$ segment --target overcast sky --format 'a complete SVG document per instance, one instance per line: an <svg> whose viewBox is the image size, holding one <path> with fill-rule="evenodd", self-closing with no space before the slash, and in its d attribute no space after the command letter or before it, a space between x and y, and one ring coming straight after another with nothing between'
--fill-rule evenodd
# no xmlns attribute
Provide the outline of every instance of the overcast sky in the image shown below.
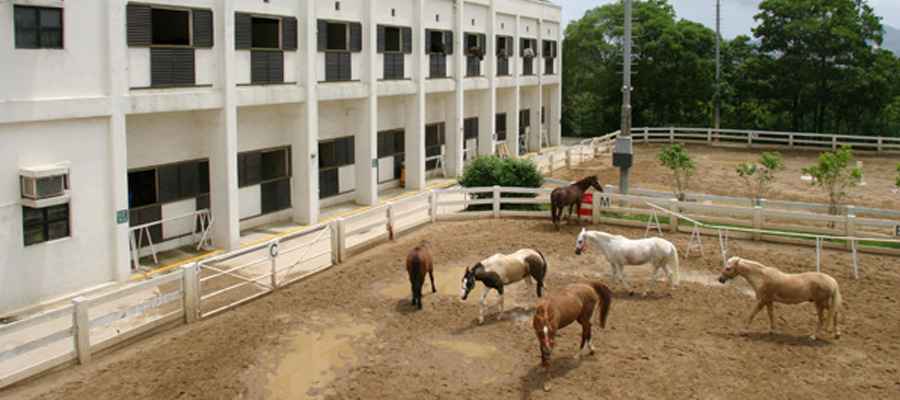
<svg viewBox="0 0 900 400"><path fill-rule="evenodd" d="M731 39L740 34L751 36L750 28L757 26L753 16L758 13L759 0L720 0L721 10L721 28L722 36L726 39ZM715 30L716 0L668 0L669 4L673 5L677 19L685 19L701 23ZM562 5L564 26L573 20L580 19L587 9L617 2L620 0L551 0L551 2ZM900 28L900 0L868 0L868 4L874 9L876 15L883 17L882 24L896 28Z"/></svg>

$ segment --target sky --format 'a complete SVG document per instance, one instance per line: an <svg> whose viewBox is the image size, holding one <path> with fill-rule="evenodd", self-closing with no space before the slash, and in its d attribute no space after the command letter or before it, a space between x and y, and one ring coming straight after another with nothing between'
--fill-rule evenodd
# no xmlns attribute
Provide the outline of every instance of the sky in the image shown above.
<svg viewBox="0 0 900 400"><path fill-rule="evenodd" d="M759 0L720 0L721 14L720 27L723 39L731 39L742 33L752 37L751 28L757 26L753 16L758 13ZM715 30L716 0L669 0L675 11L677 19L685 19L701 23ZM621 0L549 0L563 7L563 21L566 26L570 21L580 19L586 10L608 4L614 3ZM883 17L882 24L896 28L900 28L900 0L868 0L868 4L873 8L876 15Z"/></svg>

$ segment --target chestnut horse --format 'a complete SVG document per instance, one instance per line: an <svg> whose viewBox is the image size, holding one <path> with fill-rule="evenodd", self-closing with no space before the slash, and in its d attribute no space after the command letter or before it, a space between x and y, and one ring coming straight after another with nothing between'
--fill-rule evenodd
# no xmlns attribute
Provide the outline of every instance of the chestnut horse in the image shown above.
<svg viewBox="0 0 900 400"><path fill-rule="evenodd" d="M580 221L581 206L584 193L589 187L593 187L600 192L604 191L602 186L596 176L588 176L570 185L554 188L551 193L551 210L552 220L557 229L559 229L560 220L564 211L565 207L569 207L566 221L570 221L569 220L573 211L573 207L577 207L578 212L577 217Z"/></svg>
<svg viewBox="0 0 900 400"><path fill-rule="evenodd" d="M841 302L841 297L837 281L832 277L826 274L813 272L794 274L786 274L773 267L767 267L760 263L731 256L718 280L723 284L739 275L744 277L754 289L756 293L757 302L750 314L744 334L749 330L750 324L762 307L766 305L770 324L769 334L774 332L773 302L788 304L796 304L809 301L814 303L817 311L817 325L815 333L810 336L811 340L816 340L824 324L827 330L832 325L836 338L841 338L837 310Z"/></svg>
<svg viewBox="0 0 900 400"><path fill-rule="evenodd" d="M478 321L481 325L484 321L483 311L484 307L484 301L490 289L496 289L500 298L500 311L502 315L504 302L504 286L524 279L530 289L532 284L531 277L537 281L537 296L541 298L543 283L547 270L547 265L543 254L538 251L530 249L521 249L511 254L495 254L490 257L479 262L471 268L466 268L462 283L461 300L466 300L468 295L474 288L477 280L484 284L484 289L480 302Z"/></svg>
<svg viewBox="0 0 900 400"><path fill-rule="evenodd" d="M589 347L589 355L594 354L595 348L591 339L591 320L594 310L599 302L599 327L605 328L607 318L611 300L611 291L607 286L599 282L592 282L571 284L564 288L541 300L536 308L533 320L533 326L540 345L542 365L546 370L546 379L543 387L545 391L550 391L551 367L551 356L557 331L576 321L582 325L581 345L574 358L579 359L586 346Z"/></svg>
<svg viewBox="0 0 900 400"><path fill-rule="evenodd" d="M422 309L421 293L425 278L426 272L431 281L432 292L436 292L433 275L433 254L431 244L426 240L422 240L419 245L409 251L406 260L406 268L410 279L412 294L412 305Z"/></svg>

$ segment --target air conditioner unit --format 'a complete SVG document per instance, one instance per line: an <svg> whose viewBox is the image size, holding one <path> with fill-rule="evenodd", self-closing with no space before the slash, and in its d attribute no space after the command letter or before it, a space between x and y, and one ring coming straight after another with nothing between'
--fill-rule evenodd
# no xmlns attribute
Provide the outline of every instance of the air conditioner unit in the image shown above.
<svg viewBox="0 0 900 400"><path fill-rule="evenodd" d="M69 171L67 165L49 165L36 167L20 169L20 185L22 198L36 200L59 196L63 195L68 188L68 175Z"/></svg>

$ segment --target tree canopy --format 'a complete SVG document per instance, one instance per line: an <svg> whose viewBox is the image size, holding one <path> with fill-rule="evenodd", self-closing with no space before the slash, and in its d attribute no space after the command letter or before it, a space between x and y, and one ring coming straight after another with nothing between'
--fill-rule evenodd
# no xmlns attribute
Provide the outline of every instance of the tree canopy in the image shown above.
<svg viewBox="0 0 900 400"><path fill-rule="evenodd" d="M721 92L723 128L781 130L900 136L900 60L891 52L880 48L884 28L865 0L765 0L760 3L752 38L742 35L723 44ZM634 126L712 126L715 95L715 32L697 23L677 19L667 0L648 0L634 2L633 100ZM593 136L618 129L621 115L622 57L624 6L620 2L590 9L566 28L563 50L563 127L565 135Z"/></svg>

